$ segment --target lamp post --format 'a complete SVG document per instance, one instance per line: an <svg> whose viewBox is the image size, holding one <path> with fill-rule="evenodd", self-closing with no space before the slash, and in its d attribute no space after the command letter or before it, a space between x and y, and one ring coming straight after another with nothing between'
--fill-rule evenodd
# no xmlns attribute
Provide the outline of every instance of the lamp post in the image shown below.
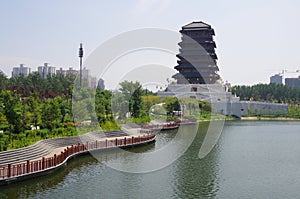
<svg viewBox="0 0 300 199"><path fill-rule="evenodd" d="M80 43L79 53L80 63L80 87L82 87L82 64L83 50L82 43Z"/></svg>

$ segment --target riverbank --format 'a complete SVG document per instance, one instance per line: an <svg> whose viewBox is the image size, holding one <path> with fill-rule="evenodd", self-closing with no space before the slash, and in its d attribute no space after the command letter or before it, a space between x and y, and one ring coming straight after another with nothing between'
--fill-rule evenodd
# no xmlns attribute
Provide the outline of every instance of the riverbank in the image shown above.
<svg viewBox="0 0 300 199"><path fill-rule="evenodd" d="M179 128L180 125L185 125L194 124L198 121L190 120L182 120L184 121L162 122L157 121L151 124L146 125L126 124L122 125L122 130L109 131L103 132L93 132L78 136L42 140L31 146L9 151L0 152L0 185L8 184L13 182L20 181L30 178L41 176L52 172L64 165L72 157L76 157L77 155L87 153L94 150L100 150L117 148L132 147L153 142L156 138L156 132L162 130L167 130Z"/></svg>
<svg viewBox="0 0 300 199"><path fill-rule="evenodd" d="M134 165L138 168L149 168L149 162L145 160L143 155L130 159L131 155L124 157L127 152L120 150L104 152L100 151L97 156L101 163L92 156L84 155L68 161L67 165L49 175L22 182L0 187L0 198L45 198L100 198L132 198L132 196L150 196L154 198L222 198L226 199L235 196L239 198L271 198L275 195L279 198L299 198L299 192L297 188L300 184L298 180L297 166L300 161L296 156L300 148L297 142L300 138L299 129L300 122L236 121L225 123L223 137L211 153L202 160L198 159L199 148L203 142L205 133L209 127L209 123L200 123L198 132L192 144L182 156L170 165L157 171L144 174L118 171L109 167L110 164L119 161ZM139 153L149 152L161 149L171 142L177 135L175 131L157 134L156 142L152 144L134 148L132 152ZM174 157L178 152L179 145L174 145L174 150L168 150L163 157ZM188 135L195 130L195 126L184 126L182 133ZM181 136L185 140L189 140L189 136Z"/></svg>
<svg viewBox="0 0 300 199"><path fill-rule="evenodd" d="M271 121L300 121L300 118L296 118L282 117L262 117L256 116L253 116L249 117L241 117L240 120L252 121L256 120Z"/></svg>
<svg viewBox="0 0 300 199"><path fill-rule="evenodd" d="M107 150L117 148L133 147L153 142L156 138L155 132L147 130L148 131L140 131L132 131L128 134L119 130L117 136L107 137L101 137L100 133L90 133L84 136L76 136L63 138L43 140L31 147L27 147L17 150L13 150L0 153L0 185L3 185L36 177L48 174L58 169L67 163L68 160L79 155L98 150ZM112 135L117 131L111 131Z"/></svg>
<svg viewBox="0 0 300 199"><path fill-rule="evenodd" d="M231 117L226 117L223 119L214 119L200 120L196 121L198 122L202 122L219 121L223 120L226 121L234 121L238 120L249 121L260 121L258 120L267 121L300 121L300 118L281 117L268 117L254 116L250 116L248 117L243 117L239 118Z"/></svg>

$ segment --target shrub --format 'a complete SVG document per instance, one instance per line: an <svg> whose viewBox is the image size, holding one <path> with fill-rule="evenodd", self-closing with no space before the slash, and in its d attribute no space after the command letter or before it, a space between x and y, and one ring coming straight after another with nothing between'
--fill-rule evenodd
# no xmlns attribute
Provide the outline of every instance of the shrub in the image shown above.
<svg viewBox="0 0 300 199"><path fill-rule="evenodd" d="M118 127L118 124L114 121L106 121L105 123L101 125L101 128L104 130L120 130L121 129L119 125Z"/></svg>

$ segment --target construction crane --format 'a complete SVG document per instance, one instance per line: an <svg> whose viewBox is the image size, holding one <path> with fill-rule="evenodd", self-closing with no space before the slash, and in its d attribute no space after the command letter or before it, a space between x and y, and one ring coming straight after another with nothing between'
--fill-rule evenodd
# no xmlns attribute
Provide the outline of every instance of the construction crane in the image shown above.
<svg viewBox="0 0 300 199"><path fill-rule="evenodd" d="M283 78L285 74L288 73L300 73L300 70L293 71L287 70L283 70L278 74L281 75Z"/></svg>

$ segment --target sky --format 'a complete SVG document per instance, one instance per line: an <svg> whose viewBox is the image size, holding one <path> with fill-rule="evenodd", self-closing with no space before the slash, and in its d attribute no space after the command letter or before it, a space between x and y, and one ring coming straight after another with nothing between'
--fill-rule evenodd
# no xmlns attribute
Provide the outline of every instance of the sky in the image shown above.
<svg viewBox="0 0 300 199"><path fill-rule="evenodd" d="M178 32L182 26L194 21L203 21L212 25L216 34L215 39L217 46L218 64L220 71L221 77L234 85L251 85L259 83L268 83L270 76L280 72L284 69L291 72L285 75L296 76L300 75L292 72L300 69L300 28L299 24L300 16L300 2L296 0L267 0L263 1L259 0L246 1L236 0L214 0L210 1L196 0L112 0L108 1L90 0L83 1L75 0L55 0L49 1L27 0L1 1L0 14L0 68L6 75L10 76L13 67L23 63L35 70L37 66L47 62L58 68L67 68L71 66L78 69L78 48L81 41L84 45L85 59L102 43L119 34L129 31L142 28L160 28Z"/></svg>

